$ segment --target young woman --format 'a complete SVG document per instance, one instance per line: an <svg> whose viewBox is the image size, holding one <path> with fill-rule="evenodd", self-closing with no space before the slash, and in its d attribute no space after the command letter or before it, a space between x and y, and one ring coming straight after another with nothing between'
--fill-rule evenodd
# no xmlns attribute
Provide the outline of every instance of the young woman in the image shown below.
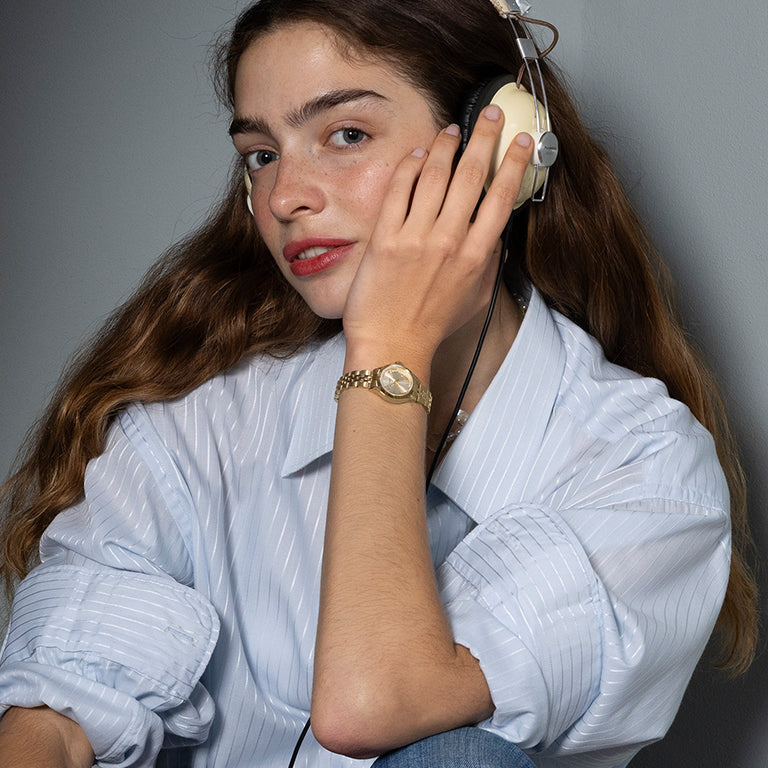
<svg viewBox="0 0 768 768"><path fill-rule="evenodd" d="M166 257L80 361L52 405L24 462L5 488L4 570L20 583L0 666L0 751L4 765L286 766L311 710L311 726L295 765L328 766L378 765L624 766L642 745L663 736L719 615L725 666L737 671L749 664L755 641L755 588L741 554L747 542L742 481L716 389L691 350L672 310L666 278L600 148L586 133L558 77L543 63L549 110L561 147L543 203L525 206L509 221L534 149L528 133L517 134L484 196L483 188L506 116L493 105L484 109L459 160L461 104L485 79L522 68L514 27L489 0L342 3L335 0L264 0L243 13L219 56L219 85L233 113L231 132L238 155L228 194L208 223ZM461 392L491 302L500 252L508 250L505 273L473 376ZM406 395L384 397L406 380ZM465 414L452 424L457 399Z"/></svg>

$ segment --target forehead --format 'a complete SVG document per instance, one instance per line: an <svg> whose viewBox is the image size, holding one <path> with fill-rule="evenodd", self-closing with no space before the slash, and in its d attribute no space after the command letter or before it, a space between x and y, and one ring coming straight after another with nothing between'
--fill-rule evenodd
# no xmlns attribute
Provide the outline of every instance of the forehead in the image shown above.
<svg viewBox="0 0 768 768"><path fill-rule="evenodd" d="M416 90L391 64L341 38L329 28L313 23L294 23L280 26L257 37L242 54L237 66L235 81L235 104L237 112L252 110L260 106L265 107L274 99L287 97L302 100L312 98L321 92L354 86L374 89L384 89L393 94Z"/></svg>

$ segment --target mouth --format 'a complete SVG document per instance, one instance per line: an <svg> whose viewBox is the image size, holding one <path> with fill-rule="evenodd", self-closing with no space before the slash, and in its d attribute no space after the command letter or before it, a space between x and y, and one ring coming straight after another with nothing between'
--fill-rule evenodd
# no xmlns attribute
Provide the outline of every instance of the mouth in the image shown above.
<svg viewBox="0 0 768 768"><path fill-rule="evenodd" d="M283 250L283 256L289 264L293 274L297 276L306 276L323 270L333 265L350 251L354 243L350 241L336 238L311 238L290 242Z"/></svg>

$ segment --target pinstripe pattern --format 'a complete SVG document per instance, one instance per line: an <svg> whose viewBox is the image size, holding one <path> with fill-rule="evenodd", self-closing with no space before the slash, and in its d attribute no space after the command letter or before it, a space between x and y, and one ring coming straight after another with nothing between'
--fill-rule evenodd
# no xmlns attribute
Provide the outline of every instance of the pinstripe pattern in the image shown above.
<svg viewBox="0 0 768 768"><path fill-rule="evenodd" d="M337 338L285 361L252 360L175 401L130 408L110 432L107 451L88 466L85 501L58 516L41 543L42 564L24 583L18 593L0 667L0 706L49 704L82 723L102 764L149 767L164 739L160 766L284 766L307 714L334 421L333 389L344 358L343 339ZM497 710L483 725L526 747L540 768L624 766L639 747L665 733L715 620L726 585L729 561L728 498L710 437L659 383L607 364L593 339L546 308L535 291L522 328L500 371L435 475L428 497L428 524L440 588L456 638L481 660ZM324 768L371 764L324 752L309 734L297 764Z"/></svg>

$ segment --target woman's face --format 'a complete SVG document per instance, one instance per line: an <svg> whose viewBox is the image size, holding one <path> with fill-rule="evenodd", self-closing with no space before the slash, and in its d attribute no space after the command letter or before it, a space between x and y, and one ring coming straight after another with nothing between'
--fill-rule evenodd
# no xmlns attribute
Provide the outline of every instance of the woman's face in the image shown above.
<svg viewBox="0 0 768 768"><path fill-rule="evenodd" d="M235 112L231 131L236 150L244 157L252 183L251 199L256 226L280 269L317 315L327 318L341 318L350 287L371 236L387 186L398 162L418 147L429 147L438 131L426 98L389 66L363 55L346 58L334 43L333 33L319 25L304 23L281 27L259 38L243 54L236 69Z"/></svg>

